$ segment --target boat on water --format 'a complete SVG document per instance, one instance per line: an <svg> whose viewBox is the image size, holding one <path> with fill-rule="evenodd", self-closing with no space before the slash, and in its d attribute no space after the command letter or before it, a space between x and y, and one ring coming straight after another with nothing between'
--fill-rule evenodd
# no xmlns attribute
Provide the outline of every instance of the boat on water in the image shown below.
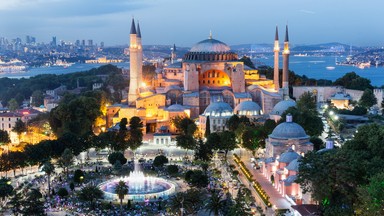
<svg viewBox="0 0 384 216"><path fill-rule="evenodd" d="M327 66L326 69L329 70L334 70L336 68L333 66Z"/></svg>
<svg viewBox="0 0 384 216"><path fill-rule="evenodd" d="M306 53L297 53L299 54L294 54L294 56L299 57L305 57L309 55Z"/></svg>

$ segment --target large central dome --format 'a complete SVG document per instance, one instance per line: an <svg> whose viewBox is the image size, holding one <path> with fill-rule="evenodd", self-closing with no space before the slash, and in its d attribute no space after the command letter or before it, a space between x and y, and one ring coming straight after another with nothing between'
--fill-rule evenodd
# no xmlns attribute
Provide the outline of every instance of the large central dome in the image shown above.
<svg viewBox="0 0 384 216"><path fill-rule="evenodd" d="M191 48L190 52L226 52L230 51L230 47L226 44L220 41L215 39L210 38L202 41L201 41L195 45Z"/></svg>

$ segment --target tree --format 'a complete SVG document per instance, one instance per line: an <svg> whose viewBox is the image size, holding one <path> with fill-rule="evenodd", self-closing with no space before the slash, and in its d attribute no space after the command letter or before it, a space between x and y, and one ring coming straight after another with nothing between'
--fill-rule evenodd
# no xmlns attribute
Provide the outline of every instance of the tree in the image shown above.
<svg viewBox="0 0 384 216"><path fill-rule="evenodd" d="M202 172L204 171L199 170L195 170L190 177L189 181L188 182L192 184L192 186L200 188L206 187L207 186L209 182L208 177L207 175Z"/></svg>
<svg viewBox="0 0 384 216"><path fill-rule="evenodd" d="M120 215L123 215L123 211L122 204L124 198L127 193L128 195L129 188L124 181L119 181L118 184L117 184L114 192L117 194L120 200Z"/></svg>
<svg viewBox="0 0 384 216"><path fill-rule="evenodd" d="M200 138L197 143L197 145L195 151L195 155L194 155L196 160L209 161L210 161L213 155L212 146L207 142L208 143L204 143Z"/></svg>
<svg viewBox="0 0 384 216"><path fill-rule="evenodd" d="M242 146L247 149L253 152L259 147L259 139L258 137L259 131L255 129L257 128L251 127L246 127L246 128L243 134L242 135Z"/></svg>
<svg viewBox="0 0 384 216"><path fill-rule="evenodd" d="M212 149L216 150L220 149L221 142L220 138L221 139L220 133L214 132L215 133L211 133L207 138L206 145L210 146Z"/></svg>
<svg viewBox="0 0 384 216"><path fill-rule="evenodd" d="M143 135L142 131L143 125L143 124L140 118L135 116L130 119L129 124L130 129L129 132L129 137L128 141L130 149L133 151L134 151L139 147L142 145Z"/></svg>
<svg viewBox="0 0 384 216"><path fill-rule="evenodd" d="M69 194L67 190L67 189L62 187L61 189L60 187L57 193L57 194L60 198L64 198L68 196Z"/></svg>
<svg viewBox="0 0 384 216"><path fill-rule="evenodd" d="M237 147L236 139L235 137L235 133L231 131L224 131L220 133L220 136L221 144L219 148L220 150L224 150L225 152L225 157L227 157L228 152L231 151Z"/></svg>
<svg viewBox="0 0 384 216"><path fill-rule="evenodd" d="M67 180L69 177L69 168L73 163L73 155L71 150L67 148L66 148L62 154L58 161L59 166L63 169L67 176Z"/></svg>
<svg viewBox="0 0 384 216"><path fill-rule="evenodd" d="M42 170L43 171L45 172L48 178L48 195L51 196L51 191L50 178L54 171L54 169L55 169L53 164L49 161L48 161L44 163Z"/></svg>
<svg viewBox="0 0 384 216"><path fill-rule="evenodd" d="M373 86L370 84L371 82L369 79L363 78L358 75L354 72L349 72L351 73L347 73L342 77L336 80L333 84L334 85L340 85L344 87L344 88L358 90L364 90L368 88L373 90Z"/></svg>
<svg viewBox="0 0 384 216"><path fill-rule="evenodd" d="M44 96L42 91L40 90L35 90L32 94L32 106L38 107L44 103Z"/></svg>
<svg viewBox="0 0 384 216"><path fill-rule="evenodd" d="M240 123L240 118L236 115L234 115L230 117L226 123L227 128L231 131L235 131L238 127L241 122Z"/></svg>
<svg viewBox="0 0 384 216"><path fill-rule="evenodd" d="M122 165L127 163L127 159L124 157L123 153L119 152L115 152L111 153L108 157L108 160L111 165L114 165L115 164L117 160L119 160L121 164Z"/></svg>
<svg viewBox="0 0 384 216"><path fill-rule="evenodd" d="M311 136L320 136L323 131L323 124L318 112L316 108L316 100L314 95L310 92L306 92L300 97L296 107L291 107L286 110L283 114L280 123L286 121L286 115L291 114L293 118L293 121L302 126L307 134Z"/></svg>
<svg viewBox="0 0 384 216"><path fill-rule="evenodd" d="M168 158L166 156L162 155L157 155L159 156L156 156L153 162L153 166L158 167L164 167L162 166L166 163L168 163Z"/></svg>
<svg viewBox="0 0 384 216"><path fill-rule="evenodd" d="M177 165L168 165L167 168L167 173L171 176L173 176L179 172L179 169Z"/></svg>
<svg viewBox="0 0 384 216"><path fill-rule="evenodd" d="M204 136L207 138L211 132L210 127L210 120L209 116L207 116L206 121L206 127L205 125L206 128Z"/></svg>
<svg viewBox="0 0 384 216"><path fill-rule="evenodd" d="M122 170L122 165L120 161L121 160L116 160L115 164L113 164L113 168L116 173L117 173Z"/></svg>
<svg viewBox="0 0 384 216"><path fill-rule="evenodd" d="M178 135L176 138L176 143L178 147L188 150L193 150L195 147L195 139L190 135Z"/></svg>
<svg viewBox="0 0 384 216"><path fill-rule="evenodd" d="M367 109L371 107L376 104L377 104L377 100L371 89L365 89L362 96L361 97L359 101L359 105L360 105L366 108Z"/></svg>
<svg viewBox="0 0 384 216"><path fill-rule="evenodd" d="M325 147L324 144L323 140L321 138L317 137L311 137L310 140L311 143L313 143L314 151L316 151L320 150L320 149Z"/></svg>
<svg viewBox="0 0 384 216"><path fill-rule="evenodd" d="M84 178L84 172L82 170L78 169L76 171L75 169L74 178L73 176L74 182L78 183L82 183L82 182Z"/></svg>
<svg viewBox="0 0 384 216"><path fill-rule="evenodd" d="M79 199L83 201L88 203L93 210L95 207L94 202L96 201L94 200L100 199L103 197L104 193L95 185L91 185L84 186L79 192L77 195Z"/></svg>
<svg viewBox="0 0 384 216"><path fill-rule="evenodd" d="M253 69L257 69L256 68L250 57L244 55L244 56L239 60L245 64L243 65L245 65Z"/></svg>
<svg viewBox="0 0 384 216"><path fill-rule="evenodd" d="M213 213L215 216L219 216L219 214L227 207L223 204L225 204L225 200L222 198L222 194L218 193L220 192L216 190L213 190L210 195L212 195L208 198L205 208L208 212L209 210L209 214Z"/></svg>
<svg viewBox="0 0 384 216"><path fill-rule="evenodd" d="M8 145L11 141L9 137L9 136L8 132L4 130L0 130L0 145Z"/></svg>
<svg viewBox="0 0 384 216"><path fill-rule="evenodd" d="M8 203L6 204L9 205L11 207L12 211L13 214L17 216L21 208L23 196L22 198L22 192L19 192L15 190L12 193L12 195Z"/></svg>
<svg viewBox="0 0 384 216"><path fill-rule="evenodd" d="M123 131L127 131L128 130L127 127L128 122L127 118L122 118L119 124L119 130Z"/></svg>
<svg viewBox="0 0 384 216"><path fill-rule="evenodd" d="M0 198L2 202L2 206L0 206L4 209L6 201L5 203L6 198L10 196L12 193L14 189L12 185L11 184L11 180L8 178L4 178L3 176L0 180Z"/></svg>
<svg viewBox="0 0 384 216"><path fill-rule="evenodd" d="M15 125L12 129L13 132L17 133L19 142L20 142L21 135L22 133L27 131L27 128L25 123L20 119L16 121Z"/></svg>
<svg viewBox="0 0 384 216"><path fill-rule="evenodd" d="M32 188L27 192L25 199L21 201L21 206L23 206L23 207L20 212L23 214L21 215L36 215L34 216L46 215L45 212L44 202L41 200L43 196L39 190L40 189Z"/></svg>
<svg viewBox="0 0 384 216"><path fill-rule="evenodd" d="M18 109L19 108L19 104L15 98L13 98L9 101L8 102L8 109L13 112L14 111Z"/></svg>
<svg viewBox="0 0 384 216"><path fill-rule="evenodd" d="M370 178L370 183L364 186L360 186L358 189L358 200L355 207L357 215L369 216L373 215L375 216L384 215L384 207L383 209L384 203L384 172L382 172L377 174Z"/></svg>

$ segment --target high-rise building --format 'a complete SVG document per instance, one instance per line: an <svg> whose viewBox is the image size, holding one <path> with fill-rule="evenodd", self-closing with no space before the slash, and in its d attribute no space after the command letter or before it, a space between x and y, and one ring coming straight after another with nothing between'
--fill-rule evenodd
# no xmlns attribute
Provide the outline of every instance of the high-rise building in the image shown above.
<svg viewBox="0 0 384 216"><path fill-rule="evenodd" d="M91 47L93 46L93 41L94 40L90 39L88 41L88 46Z"/></svg>
<svg viewBox="0 0 384 216"><path fill-rule="evenodd" d="M55 47L57 46L57 40L56 36L53 36L52 39L51 45Z"/></svg>

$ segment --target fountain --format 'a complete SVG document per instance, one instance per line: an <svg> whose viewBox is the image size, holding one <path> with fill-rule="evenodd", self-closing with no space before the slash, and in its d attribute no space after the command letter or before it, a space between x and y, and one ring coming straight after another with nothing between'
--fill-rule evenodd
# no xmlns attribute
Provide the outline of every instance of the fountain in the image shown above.
<svg viewBox="0 0 384 216"><path fill-rule="evenodd" d="M129 187L128 195L126 195L124 199L127 200L143 201L148 199L161 198L166 198L170 195L175 192L175 185L172 183L164 179L155 177L144 176L144 173L140 169L137 161L135 161L135 166L134 170L130 172L129 176L111 179L100 184L99 187L104 193L104 198L110 200L118 200L118 195L114 192L117 185L119 181L124 181Z"/></svg>

